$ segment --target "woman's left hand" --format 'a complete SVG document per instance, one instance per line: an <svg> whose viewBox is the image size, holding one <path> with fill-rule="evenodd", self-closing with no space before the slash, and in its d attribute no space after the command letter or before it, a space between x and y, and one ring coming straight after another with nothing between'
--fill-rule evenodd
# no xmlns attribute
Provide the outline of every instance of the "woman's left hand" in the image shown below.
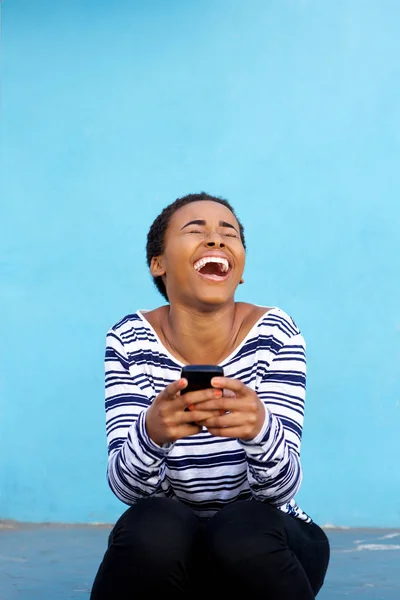
<svg viewBox="0 0 400 600"><path fill-rule="evenodd" d="M202 425L213 435L224 437L230 437L245 440L250 440L256 437L261 430L265 419L265 409L264 405L255 392L241 381L236 379L232 379L225 377L217 377L212 379L212 383L213 388L220 389L224 392L222 397L201 402L201 410L216 410L221 413L197 424Z"/></svg>

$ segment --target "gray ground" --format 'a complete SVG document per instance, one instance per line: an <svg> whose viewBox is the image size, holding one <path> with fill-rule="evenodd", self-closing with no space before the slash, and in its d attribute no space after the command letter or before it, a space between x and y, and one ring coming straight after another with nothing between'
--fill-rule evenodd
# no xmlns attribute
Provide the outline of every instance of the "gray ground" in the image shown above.
<svg viewBox="0 0 400 600"><path fill-rule="evenodd" d="M0 600L51 600L88 599L90 587L104 552L110 526L26 525L6 522L0 523ZM318 596L318 600L336 600L340 598L357 599L400 600L400 530L326 529L331 545L331 561L324 587Z"/></svg>

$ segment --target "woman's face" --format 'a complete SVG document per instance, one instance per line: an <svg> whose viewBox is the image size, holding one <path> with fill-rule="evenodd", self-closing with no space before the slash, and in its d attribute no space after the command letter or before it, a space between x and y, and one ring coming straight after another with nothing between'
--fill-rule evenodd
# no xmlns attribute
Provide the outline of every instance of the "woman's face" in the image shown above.
<svg viewBox="0 0 400 600"><path fill-rule="evenodd" d="M172 217L165 235L164 254L153 258L151 264L151 272L154 277L162 276L165 284L170 303L176 302L187 305L218 305L231 300L242 277L245 264L245 252L240 235L238 222L230 210L223 205L212 201L197 201L188 204L176 211Z"/></svg>

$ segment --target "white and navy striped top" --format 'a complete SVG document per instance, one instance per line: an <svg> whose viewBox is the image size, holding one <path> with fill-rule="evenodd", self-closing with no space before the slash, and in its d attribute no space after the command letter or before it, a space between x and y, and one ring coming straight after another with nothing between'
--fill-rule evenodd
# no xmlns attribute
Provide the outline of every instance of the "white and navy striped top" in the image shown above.
<svg viewBox="0 0 400 600"><path fill-rule="evenodd" d="M257 437L250 441L212 436L206 429L199 433L160 447L148 437L145 426L145 411L166 385L179 378L183 364L169 353L144 315L145 311L139 311L124 318L108 331L105 359L106 423L108 450L108 479L111 489L122 502L131 505L143 497L162 496L179 500L194 510L200 518L208 518L226 504L237 500L253 498L270 503L304 521L311 522L311 518L301 510L294 499L302 480L300 456L306 381L306 360L304 339L293 320L281 309L273 308L259 319L239 346L221 363L225 376L241 380L256 392L266 406L265 424Z"/></svg>

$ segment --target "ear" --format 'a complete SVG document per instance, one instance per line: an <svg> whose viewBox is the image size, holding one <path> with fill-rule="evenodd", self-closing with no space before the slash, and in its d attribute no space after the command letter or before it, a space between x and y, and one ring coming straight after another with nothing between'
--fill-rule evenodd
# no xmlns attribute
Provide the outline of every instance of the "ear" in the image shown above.
<svg viewBox="0 0 400 600"><path fill-rule="evenodd" d="M163 257L161 256L154 256L156 257L152 257L150 265L150 272L153 277L159 277L165 275L165 269L163 265Z"/></svg>

